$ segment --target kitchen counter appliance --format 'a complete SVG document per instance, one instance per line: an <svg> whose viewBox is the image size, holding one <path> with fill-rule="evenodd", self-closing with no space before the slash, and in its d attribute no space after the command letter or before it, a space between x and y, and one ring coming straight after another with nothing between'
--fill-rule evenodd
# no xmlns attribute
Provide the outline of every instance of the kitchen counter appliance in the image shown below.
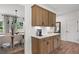
<svg viewBox="0 0 79 59"><path fill-rule="evenodd" d="M38 36L42 36L42 29L37 29L36 34Z"/></svg>

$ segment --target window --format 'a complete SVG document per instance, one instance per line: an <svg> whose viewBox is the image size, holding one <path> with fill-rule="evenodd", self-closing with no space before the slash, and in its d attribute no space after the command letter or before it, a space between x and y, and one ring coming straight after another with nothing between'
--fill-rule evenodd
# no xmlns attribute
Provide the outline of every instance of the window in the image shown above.
<svg viewBox="0 0 79 59"><path fill-rule="evenodd" d="M23 18L17 18L16 25L16 31L19 32L23 32L23 22L24 24Z"/></svg>
<svg viewBox="0 0 79 59"><path fill-rule="evenodd" d="M0 21L0 32L3 32L3 21Z"/></svg>
<svg viewBox="0 0 79 59"><path fill-rule="evenodd" d="M23 22L17 22L17 29L23 29Z"/></svg>

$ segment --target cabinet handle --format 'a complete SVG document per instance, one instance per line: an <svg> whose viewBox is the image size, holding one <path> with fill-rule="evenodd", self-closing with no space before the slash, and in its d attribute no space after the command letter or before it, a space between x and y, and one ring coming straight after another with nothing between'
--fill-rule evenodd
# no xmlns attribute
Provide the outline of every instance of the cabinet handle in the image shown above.
<svg viewBox="0 0 79 59"><path fill-rule="evenodd" d="M53 24L52 25L53 27Z"/></svg>
<svg viewBox="0 0 79 59"><path fill-rule="evenodd" d="M50 42L47 42L47 46L49 43Z"/></svg>
<svg viewBox="0 0 79 59"><path fill-rule="evenodd" d="M44 25L44 22L42 22L42 25Z"/></svg>
<svg viewBox="0 0 79 59"><path fill-rule="evenodd" d="M42 41L47 41L45 39Z"/></svg>

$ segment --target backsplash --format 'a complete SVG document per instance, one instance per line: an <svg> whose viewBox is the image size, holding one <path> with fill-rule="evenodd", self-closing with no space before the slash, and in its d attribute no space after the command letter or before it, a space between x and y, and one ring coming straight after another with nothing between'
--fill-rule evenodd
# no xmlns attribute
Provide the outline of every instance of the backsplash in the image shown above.
<svg viewBox="0 0 79 59"><path fill-rule="evenodd" d="M53 33L54 31L54 27L32 27L32 35L36 35L37 28L38 29L42 29L42 35L48 34L49 33Z"/></svg>

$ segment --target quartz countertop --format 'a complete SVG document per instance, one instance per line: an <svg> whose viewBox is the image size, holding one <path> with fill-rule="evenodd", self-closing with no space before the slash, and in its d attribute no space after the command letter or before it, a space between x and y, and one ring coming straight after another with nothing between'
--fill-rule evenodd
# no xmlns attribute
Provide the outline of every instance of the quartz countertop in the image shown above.
<svg viewBox="0 0 79 59"><path fill-rule="evenodd" d="M50 34L46 34L41 36L32 35L32 37L34 37L40 39L52 36L59 35L61 34L59 33L48 33Z"/></svg>

